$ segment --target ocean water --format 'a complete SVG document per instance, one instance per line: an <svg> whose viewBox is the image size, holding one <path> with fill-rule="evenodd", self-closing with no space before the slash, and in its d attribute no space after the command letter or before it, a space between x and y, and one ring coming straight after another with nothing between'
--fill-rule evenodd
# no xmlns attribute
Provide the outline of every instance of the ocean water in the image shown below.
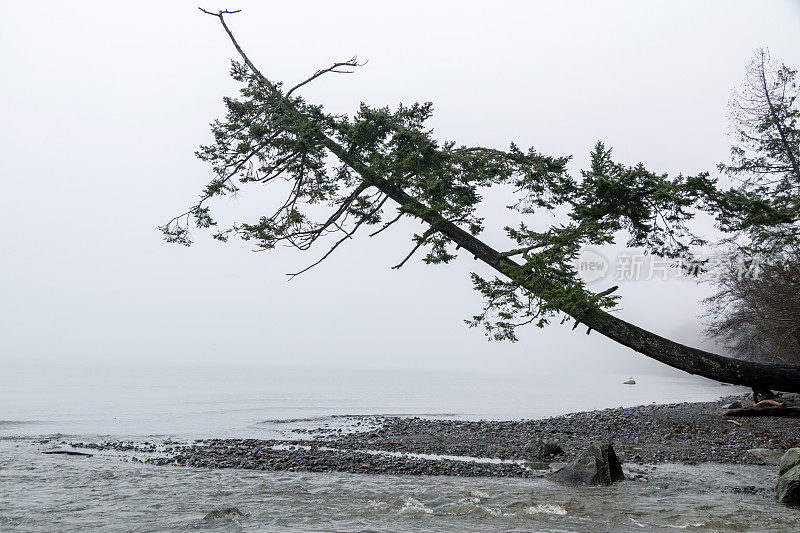
<svg viewBox="0 0 800 533"><path fill-rule="evenodd" d="M565 376L510 373L474 374L470 373L317 368L295 369L174 368L170 369L93 367L29 368L14 368L0 376L0 531L558 531L800 531L800 511L778 505L768 488L775 484L774 467L663 465L650 471L648 483L624 482L609 488L567 488L543 479L375 476L335 473L306 473L192 469L131 463L111 452L82 457L41 454L54 445L37 443L43 435L63 440L184 440L206 437L291 437L293 428L335 425L342 414L391 414L466 419L510 419L542 417L589 409L666 402L711 400L743 390L685 376L634 376L638 385L623 385L624 375ZM203 520L209 510L236 505L246 516L236 520Z"/></svg>
<svg viewBox="0 0 800 533"><path fill-rule="evenodd" d="M474 373L452 371L349 369L324 367L294 368L200 367L188 364L184 367L79 365L75 366L51 364L46 366L30 365L7 368L0 376L0 422L0 436L11 434L38 435L50 434L131 436L162 435L182 438L267 436L272 429L282 429L286 420L308 419L314 426L321 418L345 414L391 414L463 419L490 419L501 420L544 417L591 409L645 404L711 400L745 390L686 375L636 376L636 386L621 384L631 376L619 374L538 374L508 372Z"/></svg>

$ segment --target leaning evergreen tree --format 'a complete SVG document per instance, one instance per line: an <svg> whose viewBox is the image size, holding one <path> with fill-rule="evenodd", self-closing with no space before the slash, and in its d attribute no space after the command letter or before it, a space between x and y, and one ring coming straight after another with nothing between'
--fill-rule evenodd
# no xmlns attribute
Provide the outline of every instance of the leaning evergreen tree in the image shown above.
<svg viewBox="0 0 800 533"><path fill-rule="evenodd" d="M233 63L231 75L241 86L239 98L226 98L227 115L212 124L213 143L200 149L197 155L213 167L214 176L195 205L160 228L169 242L191 244L190 227L214 228L214 238L224 241L236 236L266 250L285 244L304 251L328 241L329 245L307 269L319 264L359 231L369 227L375 236L401 219L412 217L424 223L426 230L412 236L412 250L395 266L400 267L417 252L428 265L449 263L462 253L481 261L497 273L491 280L472 274L473 285L485 298L485 308L468 322L473 326L483 327L492 338L514 340L516 327L532 323L542 326L555 319L563 322L570 320L670 366L716 380L763 389L800 391L800 367L744 361L714 354L673 342L608 313L619 301L611 290L593 294L580 279L574 265L581 246L612 243L621 233L627 236L627 244L670 259L692 259L692 247L705 242L691 233L688 224L698 209L730 212L734 206L707 174L673 177L652 172L641 165L630 167L614 161L610 150L600 143L593 149L590 168L577 181L566 172L569 157L546 155L512 145L504 150L437 141L425 125L432 113L431 103L375 109L363 104L352 117L327 113L322 106L308 102L298 93L304 86L329 73L351 72L360 66L355 58L334 64L289 88L266 77L250 60L227 25L228 10L215 13L202 10L218 19L242 60ZM281 189L287 194L276 210L252 221L221 228L212 216L209 201L218 196L237 193L250 186L271 186ZM476 213L483 189L502 185L514 187L518 201L508 207L520 217L517 226L504 228L517 247L499 251L479 238L485 223ZM567 213L562 223L538 230L525 223L532 213L557 210Z"/></svg>

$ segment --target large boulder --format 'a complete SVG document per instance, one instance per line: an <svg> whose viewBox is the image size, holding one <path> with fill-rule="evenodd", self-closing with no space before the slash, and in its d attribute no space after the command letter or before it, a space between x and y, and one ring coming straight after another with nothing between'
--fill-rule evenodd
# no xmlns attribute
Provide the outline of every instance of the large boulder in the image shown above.
<svg viewBox="0 0 800 533"><path fill-rule="evenodd" d="M583 451L575 460L552 474L548 477L560 482L576 485L610 485L614 482L621 481L625 479L620 463L610 443L601 442L590 444L587 450Z"/></svg>
<svg viewBox="0 0 800 533"><path fill-rule="evenodd" d="M800 504L800 448L792 448L787 451L780 460L779 478L776 487L777 499L782 503Z"/></svg>
<svg viewBox="0 0 800 533"><path fill-rule="evenodd" d="M779 464L779 475L783 475L785 473L793 467L800 464L800 448L791 448L784 453L781 458Z"/></svg>
<svg viewBox="0 0 800 533"><path fill-rule="evenodd" d="M523 457L526 461L535 463L545 461L553 456L563 454L564 450L556 443L539 438L535 438L526 444L523 450Z"/></svg>

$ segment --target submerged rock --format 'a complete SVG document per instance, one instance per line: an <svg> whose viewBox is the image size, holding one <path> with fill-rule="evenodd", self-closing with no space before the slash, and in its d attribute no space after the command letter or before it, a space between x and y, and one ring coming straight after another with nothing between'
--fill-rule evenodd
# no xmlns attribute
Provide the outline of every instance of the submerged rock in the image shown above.
<svg viewBox="0 0 800 533"><path fill-rule="evenodd" d="M534 463L541 462L553 456L563 454L564 451L557 443L540 438L535 438L526 444L523 450L523 457L526 461Z"/></svg>
<svg viewBox="0 0 800 533"><path fill-rule="evenodd" d="M548 476L553 480L574 485L610 485L614 482L621 481L625 479L620 463L610 443L593 443L572 462Z"/></svg>
<svg viewBox="0 0 800 533"><path fill-rule="evenodd" d="M780 461L780 476L776 485L777 499L782 503L800 504L800 448L792 448L785 453Z"/></svg>
<svg viewBox="0 0 800 533"><path fill-rule="evenodd" d="M204 518L206 520L239 520L245 517L245 514L235 507L227 507L213 510L207 513Z"/></svg>

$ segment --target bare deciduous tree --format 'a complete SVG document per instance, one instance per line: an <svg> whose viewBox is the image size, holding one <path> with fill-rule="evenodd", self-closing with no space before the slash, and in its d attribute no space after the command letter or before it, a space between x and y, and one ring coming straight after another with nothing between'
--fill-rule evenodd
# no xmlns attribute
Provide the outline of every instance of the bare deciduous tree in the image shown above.
<svg viewBox="0 0 800 533"><path fill-rule="evenodd" d="M760 266L758 258L748 258L738 253L729 253L718 269L719 275L715 280L718 293L704 301L708 306L707 316L710 320L708 331L710 335L726 343L731 352L747 360L800 364L800 256L796 251L787 255L789 259L783 263L766 263Z"/></svg>

